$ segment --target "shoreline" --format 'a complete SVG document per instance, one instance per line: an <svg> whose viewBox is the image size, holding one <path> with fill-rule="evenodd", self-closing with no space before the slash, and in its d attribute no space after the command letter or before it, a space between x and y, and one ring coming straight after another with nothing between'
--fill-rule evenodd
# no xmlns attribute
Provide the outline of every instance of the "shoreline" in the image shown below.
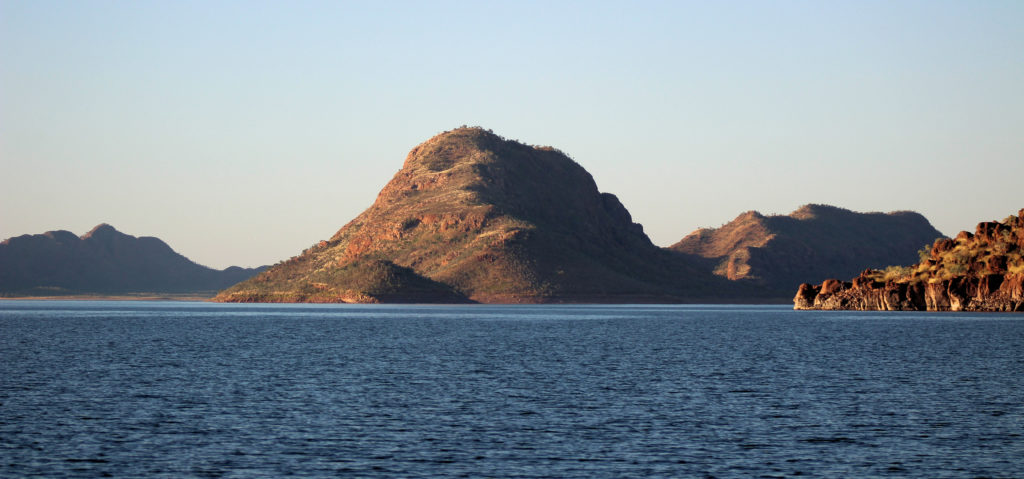
<svg viewBox="0 0 1024 479"><path fill-rule="evenodd" d="M153 294L140 294L138 295L65 295L43 296L0 296L0 301L24 301L28 300L43 301L151 301L196 301L209 302L213 296L182 294L183 295Z"/></svg>
<svg viewBox="0 0 1024 479"><path fill-rule="evenodd" d="M771 298L759 298L759 300L743 300L738 298L730 301L701 301L697 300L686 302L613 302L601 301L579 302L569 302L565 301L504 303L500 302L458 303L410 303L392 302L370 303L335 303L301 302L222 302L226 304L375 304L391 305L414 304L442 304L515 305L527 304L532 305L684 305L688 304L703 305L779 305L790 304L790 301L784 301ZM0 297L0 301L144 301L221 302L212 300L214 296L181 295L64 295L62 296L22 296Z"/></svg>

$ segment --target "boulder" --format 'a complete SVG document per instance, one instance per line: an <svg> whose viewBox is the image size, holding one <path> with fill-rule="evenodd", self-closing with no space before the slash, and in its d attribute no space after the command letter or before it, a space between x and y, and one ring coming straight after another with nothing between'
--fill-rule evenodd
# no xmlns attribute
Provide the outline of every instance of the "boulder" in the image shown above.
<svg viewBox="0 0 1024 479"><path fill-rule="evenodd" d="M994 241L1002 224L998 222L980 222L976 227L976 231L975 236L979 239L983 239L989 241Z"/></svg>
<svg viewBox="0 0 1024 479"><path fill-rule="evenodd" d="M952 250L956 244L953 239L945 238L940 238L935 241L930 252L931 257L938 257L941 253Z"/></svg>
<svg viewBox="0 0 1024 479"><path fill-rule="evenodd" d="M819 295L829 296L839 292L849 287L847 283L841 281L836 279L828 279L823 282L821 286Z"/></svg>
<svg viewBox="0 0 1024 479"><path fill-rule="evenodd" d="M815 297L820 293L820 288L808 283L804 283L799 286L798 291L794 299L795 309L813 309Z"/></svg>

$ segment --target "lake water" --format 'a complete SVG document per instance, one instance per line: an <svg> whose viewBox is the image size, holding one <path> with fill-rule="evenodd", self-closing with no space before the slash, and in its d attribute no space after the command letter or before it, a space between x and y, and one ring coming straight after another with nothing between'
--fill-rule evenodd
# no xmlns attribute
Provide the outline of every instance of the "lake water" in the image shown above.
<svg viewBox="0 0 1024 479"><path fill-rule="evenodd" d="M1024 314L798 312L775 306L475 306L237 305L169 302L52 302L0 301L0 476L277 477L286 475L336 477L794 477L1024 477Z"/></svg>

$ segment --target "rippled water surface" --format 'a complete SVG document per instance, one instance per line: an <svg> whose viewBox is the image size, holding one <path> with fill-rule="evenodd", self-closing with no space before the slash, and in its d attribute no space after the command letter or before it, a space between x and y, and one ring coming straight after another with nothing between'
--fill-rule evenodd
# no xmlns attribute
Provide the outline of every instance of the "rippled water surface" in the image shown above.
<svg viewBox="0 0 1024 479"><path fill-rule="evenodd" d="M793 312L784 307L676 306L282 306L157 302L40 302L0 301L0 476L277 477L281 475L383 477L786 477L802 475L840 477L1022 477L1024 466L1024 315L819 312Z"/></svg>

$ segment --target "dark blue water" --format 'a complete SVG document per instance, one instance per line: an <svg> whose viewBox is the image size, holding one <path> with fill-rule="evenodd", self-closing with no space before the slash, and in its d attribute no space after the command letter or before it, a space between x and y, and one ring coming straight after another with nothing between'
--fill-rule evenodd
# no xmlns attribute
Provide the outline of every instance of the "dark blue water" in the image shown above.
<svg viewBox="0 0 1024 479"><path fill-rule="evenodd" d="M779 307L621 306L275 306L184 303L41 302L0 301L0 476L275 477L286 475L380 477L787 477L801 475L839 477L1022 477L1024 467L1024 315L798 312Z"/></svg>

